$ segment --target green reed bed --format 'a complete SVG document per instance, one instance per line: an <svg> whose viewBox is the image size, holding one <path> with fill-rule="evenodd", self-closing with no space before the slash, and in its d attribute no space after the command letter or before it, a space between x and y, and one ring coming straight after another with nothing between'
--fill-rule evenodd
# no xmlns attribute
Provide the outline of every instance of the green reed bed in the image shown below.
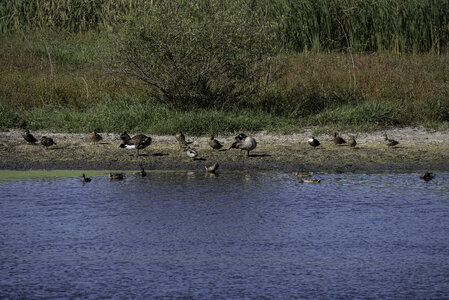
<svg viewBox="0 0 449 300"><path fill-rule="evenodd" d="M312 50L319 52L349 48L359 51L385 51L397 53L412 52L431 52L438 53L446 51L449 38L449 0L366 0L362 1L344 0L333 1L323 0L295 0L259 1L242 0L222 1L203 0L195 1L147 1L141 0L99 1L66 0L60 1L50 0L40 1L6 0L0 2L0 32L14 32L25 30L47 29L70 32L85 32L92 30L112 29L126 20L135 18L141 14L158 9L185 11L186 18L190 17L193 5L206 14L217 9L239 12L247 9L257 13L262 12L267 17L263 21L278 29L278 44L296 51Z"/></svg>

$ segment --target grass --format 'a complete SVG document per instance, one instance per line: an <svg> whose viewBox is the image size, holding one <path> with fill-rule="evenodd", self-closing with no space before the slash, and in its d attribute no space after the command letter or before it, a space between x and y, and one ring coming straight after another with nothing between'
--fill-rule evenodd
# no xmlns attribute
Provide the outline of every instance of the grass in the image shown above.
<svg viewBox="0 0 449 300"><path fill-rule="evenodd" d="M41 32L0 36L0 128L23 128L73 132L105 131L116 132L126 130L132 132L147 132L157 134L171 134L178 130L194 135L266 130L284 133L299 132L306 126L332 127L336 129L349 128L356 130L371 130L387 126L426 126L434 128L449 128L449 54L410 54L406 55L376 54L355 54L351 56L341 52L286 54L273 58L273 64L268 83L261 93L244 101L238 108L230 110L197 110L178 112L168 109L147 96L141 84L104 72L103 60L108 54L108 43L104 33L93 32L77 34Z"/></svg>

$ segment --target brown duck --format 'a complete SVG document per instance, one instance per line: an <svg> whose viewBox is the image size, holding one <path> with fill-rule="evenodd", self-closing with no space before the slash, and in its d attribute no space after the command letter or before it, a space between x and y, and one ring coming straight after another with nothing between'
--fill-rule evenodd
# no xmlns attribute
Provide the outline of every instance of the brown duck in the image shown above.
<svg viewBox="0 0 449 300"><path fill-rule="evenodd" d="M86 177L84 173L83 173L81 178L81 182L84 183L92 181L91 180L91 178Z"/></svg>
<svg viewBox="0 0 449 300"><path fill-rule="evenodd" d="M90 134L90 139L94 142L96 143L100 141L101 139L102 141L102 136L96 132L95 131Z"/></svg>
<svg viewBox="0 0 449 300"><path fill-rule="evenodd" d="M395 146L399 144L399 142L393 139L389 139L386 133L383 135L386 145L390 147L391 147Z"/></svg>
<svg viewBox="0 0 449 300"><path fill-rule="evenodd" d="M108 178L110 181L113 180L122 180L123 178L123 174L121 173L109 173Z"/></svg>
<svg viewBox="0 0 449 300"><path fill-rule="evenodd" d="M357 143L354 136L351 136L349 140L348 141L349 146L351 147L355 147L357 144Z"/></svg>
<svg viewBox="0 0 449 300"><path fill-rule="evenodd" d="M346 142L343 138L339 136L337 132L334 133L333 141L335 145L341 145L346 143Z"/></svg>
<svg viewBox="0 0 449 300"><path fill-rule="evenodd" d="M209 143L210 147L214 149L214 150L218 150L222 148L223 146L219 141L214 138L214 136L211 136L208 143Z"/></svg>
<svg viewBox="0 0 449 300"><path fill-rule="evenodd" d="M41 139L41 144L45 146L47 148L53 145L58 145L52 140L54 139L44 136L42 136Z"/></svg>
<svg viewBox="0 0 449 300"><path fill-rule="evenodd" d="M127 140L120 144L120 148L132 149L136 149L137 156L139 156L139 150L143 149L150 145L152 141L152 138L142 134L139 134Z"/></svg>

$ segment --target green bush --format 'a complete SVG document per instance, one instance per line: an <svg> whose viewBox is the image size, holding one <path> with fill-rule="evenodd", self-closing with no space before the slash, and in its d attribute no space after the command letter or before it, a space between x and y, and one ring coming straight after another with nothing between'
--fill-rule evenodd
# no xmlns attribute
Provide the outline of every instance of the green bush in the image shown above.
<svg viewBox="0 0 449 300"><path fill-rule="evenodd" d="M172 2L155 4L152 9L139 18L132 18L118 35L114 48L118 49L114 66L116 70L128 76L136 78L145 83L151 96L172 109L183 110L204 108L227 109L234 107L259 90L264 73L264 59L274 53L273 43L274 31L265 20L262 14L248 6L237 8L224 7L220 1L214 2L205 1L193 2L187 1L182 3Z"/></svg>

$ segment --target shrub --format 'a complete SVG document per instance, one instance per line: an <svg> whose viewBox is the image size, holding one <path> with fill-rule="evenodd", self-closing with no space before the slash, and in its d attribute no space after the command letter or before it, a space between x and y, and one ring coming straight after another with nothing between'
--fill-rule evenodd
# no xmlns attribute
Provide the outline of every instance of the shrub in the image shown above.
<svg viewBox="0 0 449 300"><path fill-rule="evenodd" d="M115 70L128 76L136 78L145 83L149 94L165 105L176 110L184 110L202 108L231 108L259 90L261 80L265 74L262 70L264 59L274 53L273 43L269 42L273 39L273 30L264 21L262 14L245 5L238 10L218 2L186 2L184 3L172 2L155 4L151 10L139 18L132 19L118 35L116 42L116 59L113 65Z"/></svg>

